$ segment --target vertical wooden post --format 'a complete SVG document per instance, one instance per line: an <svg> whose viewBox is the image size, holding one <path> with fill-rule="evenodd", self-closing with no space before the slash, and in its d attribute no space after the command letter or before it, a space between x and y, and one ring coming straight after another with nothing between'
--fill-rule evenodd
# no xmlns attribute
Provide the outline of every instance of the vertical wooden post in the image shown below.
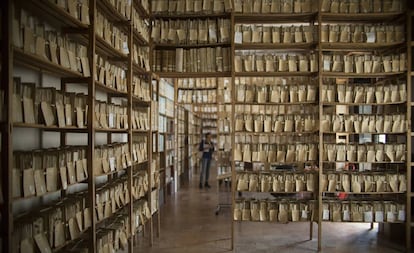
<svg viewBox="0 0 414 253"><path fill-rule="evenodd" d="M412 95L411 97L412 89L412 66L413 62L412 55L412 12L409 8L406 15L406 25L407 33L406 37L407 43L407 60L408 58L407 67L407 103L406 101L407 109L407 117L408 121L407 130L407 182L406 207L406 246L407 250L411 249L411 229L412 217L411 215L412 186L411 180L412 176L412 158L411 160L412 152L412 133L411 129L412 125L411 119L412 107ZM404 4L408 5L408 1Z"/></svg>
<svg viewBox="0 0 414 253"><path fill-rule="evenodd" d="M13 15L12 1L8 0L1 1L1 26L2 31L1 48L1 87L4 91L4 101L6 108L5 121L1 123L1 163L2 171L1 169L2 189L4 202L1 206L1 211L2 219L1 226L2 252L12 252L12 237L13 225L12 202L12 173L13 157L12 132L13 128L12 115L13 80L13 74L12 76L13 67L12 63L13 59L13 49L11 41L12 35L11 27Z"/></svg>
<svg viewBox="0 0 414 253"><path fill-rule="evenodd" d="M318 225L318 251L321 251L322 247L322 196L323 198L322 190L323 192L322 186L323 164L323 133L319 130L319 170L318 199L317 197L318 204L318 208L317 206L318 214L317 212L318 217L317 221ZM321 88L323 83L321 74L323 66L323 57L321 49L321 40L319 39L318 42L318 67L319 97L319 119L322 119L323 112L323 108L322 101L320 100L322 92ZM321 13L321 7L322 1L320 0L318 3L318 39L321 38L321 26L322 22ZM318 129L321 129L321 124L320 124Z"/></svg>
<svg viewBox="0 0 414 253"><path fill-rule="evenodd" d="M96 12L96 0L89 0L89 13L90 17L89 38L88 53L89 61L91 68L91 74L88 81L88 116L87 120L88 138L87 159L88 167L88 207L90 208L91 216L91 226L89 230L89 253L96 253L96 242L97 238L96 234L96 223L97 219L95 209L96 204L95 191L95 180L93 166L94 168L94 159L95 133L94 124L95 126L95 119L94 115L95 109L95 84L94 80L95 74L95 69L96 61L95 63L96 39L95 34L96 20L95 16Z"/></svg>
<svg viewBox="0 0 414 253"><path fill-rule="evenodd" d="M231 212L233 212L235 205L236 185L236 174L234 157L235 137L235 104L236 98L235 75L235 66L234 61L235 55L234 32L235 21L234 16L234 12L231 12L231 54L230 61L232 62L231 69L231 83L232 81L231 90L231 128L232 136L231 140L232 152L231 156L232 166L231 165L232 175L231 183L232 191L232 199ZM232 216L231 227L231 244L230 249L233 250L234 248L234 226L235 226L233 217ZM234 2L233 5L234 7Z"/></svg>
<svg viewBox="0 0 414 253"><path fill-rule="evenodd" d="M128 126L128 146L130 154L132 156L133 144L132 116L132 109L133 105L132 96L133 91L132 87L133 73L133 56L132 52L134 35L133 37L133 14L132 12L133 8L131 8L131 20L128 24L128 47L130 51L128 55L128 59L127 66L128 66L127 73L127 104ZM130 226L130 238L128 242L128 252L133 253L134 251L134 237L135 231L133 228L135 223L134 210L134 198L132 193L133 187L133 166L128 166L127 170L128 178L128 189L130 193L130 201L128 210L130 219L129 218Z"/></svg>

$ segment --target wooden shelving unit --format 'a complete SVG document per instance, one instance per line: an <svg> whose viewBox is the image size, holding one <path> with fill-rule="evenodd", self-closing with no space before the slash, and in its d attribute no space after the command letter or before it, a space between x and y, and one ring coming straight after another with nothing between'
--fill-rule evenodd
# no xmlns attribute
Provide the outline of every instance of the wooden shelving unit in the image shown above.
<svg viewBox="0 0 414 253"><path fill-rule="evenodd" d="M190 181L190 148L188 143L189 141L189 126L190 128L189 119L189 113L187 109L182 105L176 103L177 99L175 96L176 118L175 116L176 124L176 139L175 141L176 145L175 149L177 153L177 158L175 167L177 171L179 182L177 182L178 186L178 190L184 185L188 185Z"/></svg>
<svg viewBox="0 0 414 253"><path fill-rule="evenodd" d="M402 8L362 13L350 13L340 10L330 12L330 0L300 1L307 13L292 9L283 13L281 9L274 13L244 13L246 1L233 1L233 8L226 6L220 11L153 10L152 2L132 0L129 14L108 0L81 1L76 5L61 6L50 0L6 0L1 3L1 83L0 87L1 193L0 199L2 252L18 252L21 246L33 251L40 245L52 252L99 252L113 242L128 252L134 252L138 236L148 237L149 245L153 243L155 221L160 236L159 202L165 202L171 177L177 186L183 167L199 168L198 146L204 131L212 132L220 158L231 155L231 167L226 164L225 177L231 171L233 216L252 205L271 206L276 204L289 214L290 206L307 214L300 217L287 217L286 221L309 222L311 231L314 223L318 224L318 250L323 249L322 225L327 222L359 222L395 226L404 231L407 250L411 249L413 223L412 154L413 130L411 126L413 100L412 89L414 71L412 59L414 7L411 1L401 0ZM215 21L217 38L194 37L179 41L178 37L155 40L158 35L150 30L159 22L175 24L205 23ZM238 25L252 28L262 26L296 27L289 42L263 40L259 42L241 41ZM399 129L357 130L338 118L345 116L401 116L404 120ZM356 94L358 88L387 91L397 87L401 99L365 102L339 99L340 87L346 87ZM249 187L251 181L279 176L286 182L287 166L296 168L297 179L307 187L298 190ZM390 181L397 175L401 188L357 189L343 177L368 178L383 178ZM278 67L288 58L271 58L268 69L265 57L253 64L257 71L248 64L247 56L266 56L265 52L272 52L271 56L299 56L291 60L310 66L316 59L316 69ZM259 196L270 193L286 194L289 200L272 203L239 199L237 193L255 193ZM367 41L378 35L367 31L383 25L393 26L394 37L401 33L404 40ZM368 55L364 62L380 63L379 71L356 71L356 60L345 62L346 57L357 57ZM215 86L178 86L177 79L216 79ZM101 15L109 23L105 30L124 35L121 46L108 38L114 34L98 34ZM202 55L208 50L223 54L207 67L194 59L194 54ZM372 148L366 141L378 144L393 144L397 149L375 153L375 160L357 157L372 155ZM289 99L304 89L303 82L315 88L315 99ZM352 208L365 208L372 214L353 221L346 216ZM194 64L176 68L176 55L193 55ZM351 38L356 26L367 27L366 38ZM287 100L271 94L273 89L287 92ZM330 114L332 126L328 129L322 129L323 122ZM62 113L56 104L63 100L64 125L58 118ZM312 38L309 42L303 29L312 26ZM339 37L347 28L351 29L345 39L335 39L335 31ZM310 197L305 202L292 195L299 192ZM217 95L214 99L204 99L203 91ZM325 38L326 26L331 26L334 34ZM180 100L180 93L191 93L191 99ZM173 26L188 37L191 29L181 31L182 26ZM163 92L164 81L172 87L168 93ZM112 232L117 234L117 244L109 239ZM344 196L351 195L354 200L338 199L337 195ZM234 245L234 220L231 235L231 249ZM297 31L303 31L302 40L294 38ZM218 96L229 92L230 101ZM220 80L229 80L229 86L221 86ZM32 228L41 222L46 225L37 230ZM257 95L267 89L265 100ZM118 70L125 74L112 80ZM296 158L286 157L294 149ZM242 100L239 93L244 87L245 96ZM263 222L277 219L264 216ZM343 68L350 62L352 71ZM117 71L105 70L106 64ZM248 65L236 65L239 59ZM391 65L399 59L399 68ZM306 123L317 125L303 129ZM161 104L168 99L170 106ZM249 219L245 218L236 221L242 223ZM188 163L182 158L191 157ZM223 21L229 25L218 26ZM293 122L292 128L284 127ZM333 98L325 92L333 92ZM391 69L383 68L390 63Z"/></svg>
<svg viewBox="0 0 414 253"><path fill-rule="evenodd" d="M412 249L413 245L412 244L413 230L414 226L413 221L414 217L413 202L414 197L413 190L413 156L412 158L413 150L413 129L412 124L409 124L407 128L407 183L406 206L406 213L407 221L406 219L405 229L406 237L405 237L407 249ZM414 25L414 15L413 11L414 7L413 3L411 1L407 1L407 9L406 22L407 32L406 36L407 42L407 53L408 57L407 66L407 111L407 119L412 120L413 104L413 99L414 99L412 94L413 90L413 76L412 72L414 67L413 58L412 53L413 55L414 37L413 31Z"/></svg>
<svg viewBox="0 0 414 253"><path fill-rule="evenodd" d="M158 236L160 216L158 205L150 206L157 190L156 177L152 172L152 131L151 127L152 91L147 84L151 82L152 74L150 68L134 67L132 49L134 44L149 50L149 42L133 28L140 19L148 19L148 12L138 0L130 4L130 8L120 9L107 1L90 0L74 5L63 6L49 1L3 1L1 7L2 15L2 41L2 83L1 90L7 94L4 101L7 109L1 134L2 146L2 177L1 185L5 202L1 203L2 221L2 252L18 252L20 247L26 247L30 251L38 247L53 252L68 252L74 249L78 252L100 252L102 247L121 248L133 253L137 236L142 236L142 229L149 227L148 239L151 245L153 238L153 214L158 216ZM116 36L124 35L122 49L98 34L98 16L107 20L107 30L118 29ZM59 42L58 61L54 62L53 49L49 50L56 41L56 34L65 34ZM102 60L117 70L111 74L109 69L102 70L98 64ZM133 114L137 110L142 113L139 127ZM99 71L107 71L104 81L99 80ZM32 229L32 225L40 222L47 224L51 224ZM140 81L137 95L133 77ZM33 162L30 168L22 162L32 158ZM21 82L20 75L33 83ZM23 27L25 31L25 37L18 37ZM21 89L31 89L32 94L24 93ZM135 11L142 13L141 17L131 15ZM19 115L19 107L25 109L25 114ZM107 240L115 231L118 237ZM24 228L31 230L30 234L22 233ZM31 25L38 25L34 35ZM36 43L35 51L27 46ZM60 100L63 106L63 113L59 111ZM97 102L102 100L106 103L105 107ZM33 118L30 113L29 107L33 107ZM34 23L25 23L29 17ZM45 26L54 33L45 32ZM36 96L48 96L40 99ZM25 188L32 185L33 189Z"/></svg>
<svg viewBox="0 0 414 253"><path fill-rule="evenodd" d="M199 173L200 169L200 161L199 152L198 147L199 149L199 143L202 137L201 134L201 118L196 114L192 111L190 112L189 113L189 134L188 138L189 152L189 161L190 159L189 165L191 169L191 173L194 174Z"/></svg>
<svg viewBox="0 0 414 253"><path fill-rule="evenodd" d="M166 198L176 191L177 180L175 163L177 154L175 141L176 139L176 128L174 116L175 116L176 110L174 103L174 86L166 79L161 78L159 82L158 105L159 111L158 122L159 120L158 133L158 150L160 158L160 167L163 171L162 177L163 182L162 186L163 190L164 203L166 202Z"/></svg>
<svg viewBox="0 0 414 253"><path fill-rule="evenodd" d="M394 218L387 206L383 206L378 203L392 203L400 214L411 212L407 195L410 190L411 173L405 167L409 168L411 157L409 149L410 136L408 130L403 122L403 127L397 131L382 130L380 125L375 131L360 131L352 127L350 130L320 130L319 161L320 165L319 176L319 222L318 236L319 234L318 249L323 247L322 231L324 222L353 222L345 213L352 208L360 206L372 212L356 222L371 223L371 229L375 221L382 225L387 224L394 225L394 223L407 224L405 231L407 235L407 250L411 247L410 231L409 226L411 222L410 215L404 215ZM341 115L340 117L348 117L352 115L365 115L379 114L385 117L388 115L401 114L405 120L411 117L407 104L411 93L410 83L407 77L408 62L407 66L392 72L387 72L383 69L375 73L370 73L369 67L365 72L356 73L354 64L352 73L344 73L344 71L326 71L327 65L326 56L344 52L348 55L356 53L362 55L379 53L383 57L390 53L404 54L411 55L405 45L410 38L403 35L403 42L397 39L387 42L379 41L378 37L376 41L351 41L346 37L335 40L324 41L326 28L330 29L332 24L339 25L340 29L357 26L370 27L389 25L396 27L401 26L411 31L410 25L405 20L402 6L394 12L384 9L382 13L371 12L350 14L338 13L332 13L328 10L320 11L318 18L320 42L318 47L319 55L320 119L324 119L326 114ZM407 97L397 101L371 101L361 103L356 101L338 102L340 95L339 87L350 87L346 89L357 87L362 87L367 90L374 86L382 80L386 80L394 84L398 82L407 85L401 87L402 93L406 93ZM352 155L352 151L346 147L350 147L355 143L361 147L359 153L363 156L362 145L366 143L384 143L391 146L404 145L402 149L404 154L396 160L381 160L381 156L369 161L362 159L348 160ZM407 185L407 189L403 188L395 191L382 191L378 189L369 192L365 191L359 192L358 183L342 184L344 178L364 178L366 179L383 177L389 173L398 173L402 183ZM323 92L327 80L333 81L336 90L335 101L325 101ZM329 149L338 147L337 152L342 154L338 145L343 145L348 152L344 161L338 155L329 161L325 159ZM351 203L347 196L340 199L333 197L337 194L344 194L352 196ZM331 187L324 183L339 179L337 186ZM339 210L340 216L328 211ZM343 143L331 146L327 143ZM369 188L369 181L365 181L365 185ZM383 216L376 214L382 210ZM398 2L403 5L405 1Z"/></svg>
<svg viewBox="0 0 414 253"><path fill-rule="evenodd" d="M283 25L299 23L310 30L317 20L318 12L311 11L308 13L234 13L233 25L241 28L233 35L237 40L238 44L232 45L233 57L239 57L238 61L242 61L243 68L232 72L233 83L232 118L232 129L231 133L233 150L232 167L232 181L233 217L232 237L234 241L234 222L241 223L249 220L255 222L271 222L304 221L309 222L311 232L313 227L312 214L312 207L317 197L317 174L313 173L312 180L316 180L309 185L309 189L296 189L305 193L307 198L299 201L296 196L294 189L272 189L271 182L268 189L259 183L257 188L251 188L253 181L264 182L276 177L294 177L293 174L287 176L288 170L273 169L281 166L286 169L296 167L295 172L300 173L309 165L318 166L318 161L313 158L304 162L295 159L285 160L286 150L284 157L276 159L276 151L283 151L276 147L271 148L274 143L287 145L287 140L274 138L301 138L302 135L311 137L318 135L318 131L310 130L291 130L280 131L275 129L275 119L291 113L301 117L313 114L309 111L303 111L305 107L317 107L319 103L315 100L287 101L280 100L280 96L273 94L272 90L277 91L277 82L283 87L289 87L301 82L312 84L313 80L318 74L317 70L310 69L299 71L288 71L275 65L273 70L266 65L275 63L267 60L267 56L287 54L307 55L317 48L318 44L317 39L305 41L305 34L302 41L272 41L272 35L266 42L264 33L265 25L269 30L285 29ZM267 216L263 217L252 217L239 216L245 208L252 208L259 203L260 210L264 206L269 209L286 207L286 220ZM248 63L246 58L255 53L258 49L258 55L264 55L262 58L267 71L252 68L247 70ZM288 218L287 212L291 204L306 207L303 211L307 216L302 219ZM269 203L264 200L269 197L268 193L286 194L286 202L279 202L273 207L276 202ZM254 43L252 34L257 32L253 30L256 26L263 28L262 37L254 37ZM246 190L257 200L243 199L243 195ZM278 106L285 107L285 112L278 112ZM289 111L289 108L299 107L294 111ZM260 97L259 93L265 91L264 96ZM252 122L252 128L248 127L248 122ZM269 121L270 125L265 126L265 121ZM273 160L270 150L275 153ZM264 78L272 79L265 82ZM300 143L300 139L293 141ZM236 69L235 64L232 69Z"/></svg>
<svg viewBox="0 0 414 253"><path fill-rule="evenodd" d="M412 13L408 12L407 24L404 11L405 7L398 10L386 10L382 13L340 13L330 13L326 6L330 7L331 1L311 2L313 6L311 13L275 13L242 13L244 9L249 10L250 6L244 6L242 2L235 2L235 8L232 17L232 23L236 30L233 36L232 57L241 56L242 64L236 62L237 68L233 65L232 77L234 81L233 91L232 111L235 115L231 121L234 129L232 145L235 149L233 163L233 210L235 215L250 204L238 201L236 194L241 179L238 170L250 158L243 157L244 151L253 153L252 147L243 151L243 146L237 147L237 136L241 135L251 139L246 142L251 142L253 138L273 137L276 143L280 143L281 138L297 138L297 135L316 136L316 140L307 140L306 143L315 143L317 147L316 161L307 158L307 163L318 167L319 171L316 175L316 187L311 191L315 197L309 204L318 227L318 251L323 248L322 228L324 222L330 222L329 208L325 212L323 208L333 200L347 202L334 197L339 194L352 195L354 200L369 197L369 201L393 200L400 205L400 211L407 214L403 220L376 220L375 216L372 221L387 224L405 224L407 249L411 247L411 173L411 130L404 127L398 130L385 130L377 129L366 131L339 129L322 129L324 115L334 112L339 115L374 114L388 115L397 113L407 120L411 118L411 91L412 73L411 52L412 48L411 31ZM352 168L365 168L367 161L336 160L336 156L329 162L326 157L324 143L333 143L344 140L348 143L357 142L361 134L370 136L372 142L400 143L405 145L402 149L404 154L401 160L375 160L369 162L373 170L361 172L350 171L337 171L346 164ZM258 100L257 89L249 89L249 102L238 101L239 91L249 83L248 78L263 77L255 85L262 83L268 86L276 82L263 80L263 78L290 78L309 78L316 81L318 98L311 102L273 102ZM264 131L254 131L256 118L260 122L263 118L248 117L254 109L256 114L263 115L269 113L266 108L275 108L273 113L278 113L277 105L300 107L300 104L308 106L316 105L317 109L318 127L314 130L301 132L295 131L274 131L275 117L271 118L271 127ZM369 101L365 102L355 101L337 101L337 92L333 101L323 100L326 90L325 79L337 80L339 84L334 84L336 92L339 85L355 86L363 84L367 87L372 86L378 81L400 80L402 93L406 93L408 98L395 101ZM406 53L407 66L401 69L389 71L382 70L374 72L356 72L353 64L354 71L326 71L325 54L336 54L340 52L347 55L379 54ZM402 183L407 184L407 188L400 191L354 192L341 189L330 191L323 189L326 173L338 176L345 175L381 176L385 173L397 172L403 175ZM277 56L284 53L299 54L314 50L319 65L312 72L286 71L278 71L277 63L273 71L263 71L268 52L273 51ZM344 26L375 26L387 24L402 27L403 40L393 39L385 41L339 41ZM275 23L278 29L286 29L280 24L303 25L317 23L313 42L294 42L282 43L283 35L276 43L268 33L265 41L260 44L260 35L265 36L265 24L272 27ZM323 27L330 24L337 29L337 41L329 39L336 34L325 36L330 40L324 41ZM255 168L261 172L247 172L248 176L263 175L276 172ZM287 162L283 161L269 164L277 165L300 165L302 162ZM249 51L253 51L251 60L257 59L250 68ZM265 148L268 157L277 150ZM247 131L244 127L248 120L252 123ZM249 32L255 42L243 40L249 37ZM297 109L292 113L297 116L309 113L298 113ZM256 66L261 66L261 72L255 72ZM238 112L248 111L242 116L237 116ZM240 106L250 106L246 111ZM257 29L249 30L249 26ZM352 37L352 31L347 36ZM368 113L368 107L373 109ZM241 154L236 150L241 148ZM404 5L406 1L400 1ZM246 78L242 82L240 78ZM269 94L271 89L267 88ZM331 119L333 125L335 120Z"/></svg>

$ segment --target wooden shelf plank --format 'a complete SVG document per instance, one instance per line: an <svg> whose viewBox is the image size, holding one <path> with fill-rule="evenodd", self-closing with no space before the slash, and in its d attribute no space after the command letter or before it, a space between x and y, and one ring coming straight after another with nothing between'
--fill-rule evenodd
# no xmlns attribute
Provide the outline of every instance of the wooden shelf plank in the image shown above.
<svg viewBox="0 0 414 253"><path fill-rule="evenodd" d="M305 101L307 102L291 102L293 103L285 102L281 103L267 102L260 102L262 103L254 102L235 102L235 105L270 105L268 106L277 105L316 105L319 103L317 102L311 102Z"/></svg>
<svg viewBox="0 0 414 253"><path fill-rule="evenodd" d="M351 174L360 175L384 175L384 173L397 173L397 170L391 170L383 168L381 170L365 171L357 171L347 170L339 171L333 170L335 171L329 171L325 170L324 169L323 174L334 174L338 175L342 174L346 174L353 175Z"/></svg>
<svg viewBox="0 0 414 253"><path fill-rule="evenodd" d="M363 162L351 161L353 162L347 161L323 161L323 163L333 164L336 163L350 163L359 164L363 163L374 164L403 164L407 162L405 161L398 161L390 162L392 161L376 162Z"/></svg>
<svg viewBox="0 0 414 253"><path fill-rule="evenodd" d="M144 164L148 162L148 160L143 160L145 161L139 161L132 164L132 167L137 166L143 165Z"/></svg>
<svg viewBox="0 0 414 253"><path fill-rule="evenodd" d="M79 242L86 239L86 236L84 235L88 234L85 232L89 231L89 227L88 229L84 229L83 231L80 231L80 233L78 237L72 240L72 239L65 241L65 243L57 247L53 248L52 247L52 252L55 253L62 252L62 250L66 247L77 244Z"/></svg>
<svg viewBox="0 0 414 253"><path fill-rule="evenodd" d="M96 2L97 9L111 22L114 24L123 23L128 22L128 19L123 15L107 0L100 0Z"/></svg>
<svg viewBox="0 0 414 253"><path fill-rule="evenodd" d="M225 18L230 18L231 13L208 13L198 12L196 13L185 13L181 14L167 13L155 13L151 16L155 19L206 19Z"/></svg>
<svg viewBox="0 0 414 253"><path fill-rule="evenodd" d="M324 42L320 44L323 51L340 50L355 50L359 51L376 50L377 50L400 47L405 46L405 42L385 43L340 43L342 42L332 43Z"/></svg>
<svg viewBox="0 0 414 253"><path fill-rule="evenodd" d="M210 107L214 106L217 107L217 102L181 102L183 101L179 102L179 104L186 105L186 104L190 104L194 106L199 106ZM218 112L213 112L216 113Z"/></svg>
<svg viewBox="0 0 414 253"><path fill-rule="evenodd" d="M111 222L109 221L113 220L118 217L117 214L119 214L123 211L126 210L130 203L126 203L121 207L116 209L114 213L111 213L111 216L103 218L104 219L98 220L96 222L97 231L98 230L100 226L101 227L105 225L107 221L108 222Z"/></svg>
<svg viewBox="0 0 414 253"><path fill-rule="evenodd" d="M151 101L147 101L143 100L140 98L133 95L132 96L132 100L133 104L138 106L147 107L151 106Z"/></svg>
<svg viewBox="0 0 414 253"><path fill-rule="evenodd" d="M311 174L318 175L318 171L307 171L301 170L297 171L287 170L277 169L279 170L269 170L251 171L244 171L236 170L236 174L253 174L257 175L264 174L282 174L280 173L286 174L284 173L291 174L298 174L305 175ZM294 193L296 192L291 192Z"/></svg>
<svg viewBox="0 0 414 253"><path fill-rule="evenodd" d="M194 78L215 77L231 77L231 72L155 72L155 74L162 78Z"/></svg>
<svg viewBox="0 0 414 253"><path fill-rule="evenodd" d="M337 222L324 220L321 222L328 223L338 223L336 224L343 223L352 223L357 224L355 223L365 224L363 223L367 224L371 224L371 222L355 221L343 221ZM402 224L406 223L401 221L402 222L397 221L391 222L383 221L385 222L379 222L373 221L373 223L390 224Z"/></svg>
<svg viewBox="0 0 414 253"><path fill-rule="evenodd" d="M395 105L401 105L406 103L406 101L401 101L399 102L380 103L349 103L331 102L322 102L322 105L327 106L335 106L339 105L352 106L364 106L368 105L375 106Z"/></svg>
<svg viewBox="0 0 414 253"><path fill-rule="evenodd" d="M178 87L178 90L189 90L193 91L202 90L217 90L217 87L196 87L192 88L186 87Z"/></svg>
<svg viewBox="0 0 414 253"><path fill-rule="evenodd" d="M36 199L51 196L49 195L55 194L62 191L64 189L58 189L58 190L51 192L47 192L41 195L36 195L24 197L25 196L17 197L13 198L12 200L13 204L16 204L18 202L23 202L23 201ZM87 178L84 179L84 180L77 182L73 184L68 184L67 187L70 187L76 185L83 184L87 183ZM24 218L26 215L27 214L22 214L18 216L14 219L16 220ZM50 206L43 206L38 210L34 210L36 211L40 211L41 209L45 209L49 207Z"/></svg>
<svg viewBox="0 0 414 253"><path fill-rule="evenodd" d="M300 162L294 161L296 162L274 162L268 163L272 166L283 165L295 165L300 164L315 163L319 161L314 160L310 160L308 161L304 161ZM264 162L255 161L251 161L251 163L262 163ZM235 162L245 162L241 160L240 161L236 161L235 159Z"/></svg>
<svg viewBox="0 0 414 253"><path fill-rule="evenodd" d="M398 135L407 134L407 132L365 132L361 133L351 132L334 132L326 131L321 133L326 134L340 134L357 135L363 134L380 135Z"/></svg>
<svg viewBox="0 0 414 253"><path fill-rule="evenodd" d="M43 72L46 72L50 74L57 75L61 77L68 77L83 78L83 82L85 77L82 76L82 74L63 67L50 61L46 58L40 56L25 52L21 49L15 47L13 50L14 56L14 62L19 65Z"/></svg>
<svg viewBox="0 0 414 253"><path fill-rule="evenodd" d="M296 22L299 20L302 22L308 22L316 19L317 13L313 12L314 13L275 13L269 14L247 13L238 13L234 14L235 23L241 23L250 24L261 23L272 24L281 23Z"/></svg>
<svg viewBox="0 0 414 253"><path fill-rule="evenodd" d="M50 24L52 24L57 27L62 28L76 28L87 29L88 25L83 23L79 20L71 15L65 10L61 8L56 4L51 1L45 0L28 0L24 2L24 8L25 8L42 17L46 21Z"/></svg>
<svg viewBox="0 0 414 253"><path fill-rule="evenodd" d="M321 17L323 21L340 22L350 22L354 23L359 22L384 22L388 23L396 20L403 17L405 13L399 12L389 12L387 13L358 13L354 14L346 13L321 13Z"/></svg>
<svg viewBox="0 0 414 253"><path fill-rule="evenodd" d="M98 54L100 54L108 56L112 58L111 60L118 61L126 61L128 56L128 55L123 53L120 51L116 49L101 37L97 34L95 35L96 39L97 50Z"/></svg>
<svg viewBox="0 0 414 253"><path fill-rule="evenodd" d="M262 132L257 132L239 131L235 131L235 134L238 135L263 135L282 136L296 136L309 135L316 134L320 131L301 132Z"/></svg>
<svg viewBox="0 0 414 253"><path fill-rule="evenodd" d="M139 0L134 0L133 3L133 5L137 11L140 15L140 17L146 19L150 18L149 10L146 10L142 4L143 3Z"/></svg>
<svg viewBox="0 0 414 253"><path fill-rule="evenodd" d="M133 29L134 43L135 43L141 46L149 46L149 44L148 40L143 37L136 29Z"/></svg>
<svg viewBox="0 0 414 253"><path fill-rule="evenodd" d="M231 47L231 43L229 42L225 42L227 43L215 43L195 44L176 44L162 43L158 43L154 44L154 48L157 49L164 49L169 50L179 48L189 49L192 48L203 48L222 47Z"/></svg>
<svg viewBox="0 0 414 253"><path fill-rule="evenodd" d="M119 172L124 172L128 169L126 167L125 169L123 168L121 169L116 169L116 170L105 173L99 174L94 174L95 179L97 177L99 177L113 175L118 173Z"/></svg>
<svg viewBox="0 0 414 253"><path fill-rule="evenodd" d="M348 192L334 191L336 192L323 191L324 194L333 194L344 193L350 195L390 195L401 194L405 194L405 192L362 192L358 193L352 192Z"/></svg>
<svg viewBox="0 0 414 253"><path fill-rule="evenodd" d="M116 133L128 133L129 130L127 129L107 129L99 128L95 127L95 131L98 132Z"/></svg>
<svg viewBox="0 0 414 253"><path fill-rule="evenodd" d="M135 74L145 75L149 75L149 72L144 69L134 62L133 63L133 70Z"/></svg>
<svg viewBox="0 0 414 253"><path fill-rule="evenodd" d="M107 86L101 82L95 81L95 85L96 89L106 92L110 94L116 95L118 96L127 97L128 93L125 91L120 91L114 88Z"/></svg>
<svg viewBox="0 0 414 253"><path fill-rule="evenodd" d="M321 76L323 77L327 77L352 78L380 78L387 77L396 76L404 74L404 72L400 72L382 73L360 73L362 74L354 73L334 72L321 72Z"/></svg>
<svg viewBox="0 0 414 253"><path fill-rule="evenodd" d="M18 128L34 128L46 131L68 132L72 132L87 133L87 127L81 128L74 126L59 127L55 125L56 126L48 126L40 124L36 124L18 123L13 123L13 127Z"/></svg>
<svg viewBox="0 0 414 253"><path fill-rule="evenodd" d="M134 133L138 133L145 134L149 133L149 130L144 130L136 129L132 129L133 134Z"/></svg>
<svg viewBox="0 0 414 253"><path fill-rule="evenodd" d="M236 72L235 75L237 77L277 77L281 76L285 77L304 76L312 76L317 75L317 72Z"/></svg>
<svg viewBox="0 0 414 253"><path fill-rule="evenodd" d="M306 191L290 192L275 192L271 191L267 192L260 192L258 191L253 193L258 194L279 194L283 195L294 194L302 194L307 193L312 194L315 193L310 191ZM247 193L251 191L237 191L240 192L245 192Z"/></svg>
<svg viewBox="0 0 414 253"><path fill-rule="evenodd" d="M271 221L263 221L257 220L259 221L247 220L249 221L241 220L233 220L235 224L236 223L265 223L270 224L268 223L277 224L284 224L293 223L297 224L302 223L306 223L308 224L312 222L311 220L307 220L291 221L290 220L285 222L275 221L269 222Z"/></svg>
<svg viewBox="0 0 414 253"><path fill-rule="evenodd" d="M289 49L289 51L302 50L308 50L313 49L316 47L317 43L243 43L241 44L235 44L235 50L282 50Z"/></svg>

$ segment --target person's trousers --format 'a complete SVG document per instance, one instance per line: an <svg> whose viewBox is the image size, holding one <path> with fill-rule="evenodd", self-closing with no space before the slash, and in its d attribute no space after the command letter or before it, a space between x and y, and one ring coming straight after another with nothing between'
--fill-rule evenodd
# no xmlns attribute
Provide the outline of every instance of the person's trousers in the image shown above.
<svg viewBox="0 0 414 253"><path fill-rule="evenodd" d="M203 158L202 159L201 167L200 178L200 184L204 183L203 182L203 178L205 178L205 183L208 183L210 171L210 165L211 159Z"/></svg>

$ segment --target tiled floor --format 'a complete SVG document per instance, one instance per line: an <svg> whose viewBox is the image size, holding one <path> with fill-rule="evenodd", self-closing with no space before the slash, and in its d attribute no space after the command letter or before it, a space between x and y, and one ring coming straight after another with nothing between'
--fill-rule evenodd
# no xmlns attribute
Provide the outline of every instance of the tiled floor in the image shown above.
<svg viewBox="0 0 414 253"><path fill-rule="evenodd" d="M161 238L154 238L154 245L150 248L147 241L140 240L137 252L160 253L212 253L231 252L231 217L229 209L222 209L217 216L215 212L218 200L217 193L217 186L215 185L210 189L199 189L197 180L193 180L189 186L185 186L177 193L167 198L167 202L161 209ZM235 236L233 252L248 253L259 252L263 253L284 252L317 252L317 224L313 227L314 239L309 241L309 223L292 223L286 224L264 223L243 223L234 225ZM372 231L368 224L323 223L323 252L338 252L342 253L355 252L402 252L403 247L390 242L378 233L377 225Z"/></svg>

